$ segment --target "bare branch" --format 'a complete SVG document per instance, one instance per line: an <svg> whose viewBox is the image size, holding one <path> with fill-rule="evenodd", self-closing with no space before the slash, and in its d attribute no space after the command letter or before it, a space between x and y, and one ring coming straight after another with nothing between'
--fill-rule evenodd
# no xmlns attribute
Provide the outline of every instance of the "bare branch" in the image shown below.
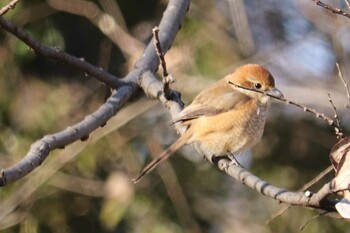
<svg viewBox="0 0 350 233"><path fill-rule="evenodd" d="M6 14L9 10L13 10L19 1L20 0L12 0L12 1L0 9L0 16L2 16Z"/></svg>
<svg viewBox="0 0 350 233"><path fill-rule="evenodd" d="M90 133L106 123L109 119L117 113L130 97L134 94L137 89L136 87L128 86L124 86L113 93L106 103L101 106L97 111L87 117L82 121L59 132L51 135L47 135L33 144L28 152L23 159L10 167L1 171L0 186L4 186L8 183L15 181L28 174L41 164L47 157L52 150L59 148L63 148L67 145L79 140L87 140Z"/></svg>
<svg viewBox="0 0 350 233"><path fill-rule="evenodd" d="M24 158L17 163L8 168L1 171L0 184L2 186L19 179L32 171L44 161L52 150L63 147L71 143L80 139L87 139L89 134L97 128L105 124L112 116L116 114L127 101L139 91L139 86L144 87L153 86L151 83L161 82L152 76L147 76L143 74L155 71L159 64L159 62L152 43L149 44L144 53L135 65L135 67L123 80L122 86L113 92L106 102L95 112L87 117L82 121L58 133L46 136L32 144L31 148ZM165 33L159 38L163 49L167 51L172 43L189 6L189 0L170 0L159 26ZM58 53L51 48L46 47L35 41L30 39L26 33L19 29L10 22L0 17L0 25L7 28L7 30L26 42L31 44L39 51L45 54L46 52L56 60L64 60L72 57L65 52L63 57L58 56ZM77 63L84 68L91 66L95 72L95 67L87 63ZM161 89L153 91L161 93ZM76 57L71 58L76 61ZM144 89L145 93L148 90Z"/></svg>
<svg viewBox="0 0 350 233"><path fill-rule="evenodd" d="M52 48L42 44L31 37L24 31L20 28L15 25L10 21L0 17L0 24L1 28L9 32L28 45L37 54L54 60L71 66L87 74L88 75L96 78L110 87L114 89L121 86L125 84L122 80L95 66L81 59L71 55L57 48Z"/></svg>
<svg viewBox="0 0 350 233"><path fill-rule="evenodd" d="M142 78L142 82L140 83L141 87L149 98L157 98L163 105L165 107L170 110L170 115L171 113L173 120L180 113L184 106L183 102L181 100L181 96L179 92L172 90L171 91L170 98L167 98L162 90L163 88L163 83L158 80L154 73L150 72L151 71L147 71L143 73Z"/></svg>
<svg viewBox="0 0 350 233"><path fill-rule="evenodd" d="M312 0L316 2L316 4L331 12L335 14L338 14L344 16L348 18L350 18L350 14L338 8L333 7L328 5L324 3L319 0Z"/></svg>
<svg viewBox="0 0 350 233"><path fill-rule="evenodd" d="M33 171L27 179L23 180L21 183L11 195L1 198L0 207L0 230L3 225L4 219L17 208L27 201L29 197L32 197L34 193L38 190L40 186L47 182L51 178L65 165L70 161L77 157L81 151L93 144L113 131L117 130L129 121L148 110L155 104L150 101L146 101L140 100L129 105L122 109L119 114L110 120L110 126L106 127L94 132L87 143L76 143L71 145L64 150L58 151L56 155L44 163L42 167ZM139 134L139 130L135 130L126 137L120 138L115 142L117 147Z"/></svg>
<svg viewBox="0 0 350 233"><path fill-rule="evenodd" d="M327 198L328 195L332 193L331 187L331 183L326 183L317 193L305 192L292 192L285 189L274 186L254 175L240 166L232 163L232 161L225 158L219 158L215 163L217 164L220 170L222 170L232 177L240 182L264 195L268 196L279 201L283 203L307 207L333 212L335 211L335 206L336 201Z"/></svg>
<svg viewBox="0 0 350 233"><path fill-rule="evenodd" d="M143 71L142 73L141 80L139 80L139 84L147 96L154 98L158 98L165 107L170 110L170 112L173 118L182 110L183 106L180 96L178 92L172 90L170 94L170 98L166 97L163 91L163 83L156 78L153 72L156 70L159 64L159 59L154 48L154 44L149 43L145 51L143 56L148 56L152 57L150 67L149 69L144 68L144 64L140 61L136 63L135 67ZM159 40L164 54L170 47L171 44L169 38L174 38L181 25L179 20L176 19L186 12L189 8L189 0L184 1L170 1L168 6L169 10L165 11L163 19L160 24L159 29L163 32L159 36ZM173 11L176 9L181 9L181 15ZM182 129L178 129L179 133Z"/></svg>

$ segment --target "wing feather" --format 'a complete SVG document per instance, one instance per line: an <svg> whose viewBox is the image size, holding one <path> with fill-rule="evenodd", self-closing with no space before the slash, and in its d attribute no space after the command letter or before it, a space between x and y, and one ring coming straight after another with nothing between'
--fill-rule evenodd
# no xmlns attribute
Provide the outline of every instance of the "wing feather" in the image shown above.
<svg viewBox="0 0 350 233"><path fill-rule="evenodd" d="M171 123L183 122L198 118L202 116L210 116L215 115L232 110L240 106L246 102L250 99L250 97L234 89L233 89L231 85L227 83L226 78L219 81L208 87L198 95L196 97L190 105L188 106L179 114L178 118L174 119Z"/></svg>

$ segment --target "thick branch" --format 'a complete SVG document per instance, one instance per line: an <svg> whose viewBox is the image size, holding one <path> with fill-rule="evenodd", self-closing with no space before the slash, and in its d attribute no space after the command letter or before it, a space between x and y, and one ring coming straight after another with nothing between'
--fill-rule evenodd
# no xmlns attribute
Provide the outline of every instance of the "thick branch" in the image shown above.
<svg viewBox="0 0 350 233"><path fill-rule="evenodd" d="M336 202L330 199L327 199L327 196L332 193L331 187L330 183L325 184L317 193L303 192L292 192L285 189L274 186L254 175L240 166L232 163L232 161L225 159L220 159L217 163L218 167L232 177L240 182L264 195L268 196L281 202L286 204L295 205L313 208L332 212L335 211L335 206Z"/></svg>
<svg viewBox="0 0 350 233"><path fill-rule="evenodd" d="M181 26L181 20L185 15L189 7L190 0L175 1L174 0L169 2L167 9L164 13L163 17L159 25L159 42L160 40L162 50L165 54L170 48L172 42ZM152 72L156 71L159 65L159 59L157 55L152 42L150 42L147 47L142 56L150 57L150 63L145 63L144 59L140 59L135 65L134 73L140 70L144 72L148 70ZM141 76L139 82L143 82L143 78Z"/></svg>
<svg viewBox="0 0 350 233"><path fill-rule="evenodd" d="M137 89L130 86L124 86L113 93L106 103L101 106L96 112L88 116L82 121L75 125L71 126L60 132L51 135L47 135L32 145L29 151L22 160L10 167L4 170L2 170L0 180L0 186L3 186L10 182L15 181L28 174L42 163L47 157L51 151L58 148L62 148L78 140L87 140L90 133L106 123L110 118L116 114L131 96L135 91Z"/></svg>
<svg viewBox="0 0 350 233"><path fill-rule="evenodd" d="M171 90L170 97L171 98L167 98L162 90L163 90L163 82L159 81L156 77L155 74L149 71L147 71L143 73L142 78L141 87L149 98L158 98L159 100L163 105L163 106L169 110L171 115L173 119L178 115L183 108L184 104L181 100L181 95L180 93L170 89Z"/></svg>
<svg viewBox="0 0 350 233"><path fill-rule="evenodd" d="M149 70L145 69L144 65L142 61L137 62L135 66L137 71L138 69L143 71L139 84L147 96L154 98L158 98L165 107L170 110L170 112L173 118L182 110L183 106L179 93L172 90L168 98L164 95L163 88L164 83L157 79L153 73L155 72L159 65L159 59L153 44L149 43L143 55L152 57L152 63ZM159 25L159 30L158 37L161 45L160 45L164 54L170 49L172 38L174 38L181 26L181 21L178 19L183 17L189 8L190 0L184 1L170 1L168 6L168 10L164 12L164 16L162 20ZM177 11L176 9L181 9Z"/></svg>
<svg viewBox="0 0 350 233"><path fill-rule="evenodd" d="M113 92L112 96L94 113L88 116L82 121L75 125L55 134L49 135L32 144L31 148L25 157L21 161L6 169L2 170L0 180L0 185L5 185L8 183L15 181L29 173L37 167L44 161L51 151L57 148L61 148L71 143L80 139L87 139L89 134L97 128L106 123L112 116L116 114L127 101L138 92L138 85L143 86L151 86L148 84L161 82L152 76L142 75L149 72L154 72L159 65L159 61L155 53L152 42L150 42L142 57L140 58L135 67L123 80L122 86ZM162 47L166 52L172 43L189 6L189 0L171 0L164 14L159 26L163 32L160 36L160 40ZM9 31L15 33L20 39L32 44L41 52L42 45L35 41L28 40L28 35L16 27L10 22L0 17L0 25L7 27ZM43 53L47 52L52 55L52 59L61 61L70 55L64 53L63 58L57 55L60 53L50 48L44 46ZM86 68L86 64L79 63L82 67ZM95 72L97 68L91 65ZM72 58L74 61L78 58Z"/></svg>

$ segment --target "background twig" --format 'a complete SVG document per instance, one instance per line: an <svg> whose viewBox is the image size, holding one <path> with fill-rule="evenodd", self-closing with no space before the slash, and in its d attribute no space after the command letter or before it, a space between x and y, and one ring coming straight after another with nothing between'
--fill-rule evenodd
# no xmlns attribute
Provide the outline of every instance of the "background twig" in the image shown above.
<svg viewBox="0 0 350 233"><path fill-rule="evenodd" d="M12 1L0 9L0 16L2 16L6 14L9 10L13 10L19 1L20 0L12 0Z"/></svg>
<svg viewBox="0 0 350 233"><path fill-rule="evenodd" d="M343 75L341 71L339 63L336 63L336 65L338 72L338 76L343 84L345 88L348 101L350 104L350 93L349 88L347 82L343 76ZM346 106L348 109L350 105L348 104Z"/></svg>
<svg viewBox="0 0 350 233"><path fill-rule="evenodd" d="M350 14L344 11L339 8L336 8L326 4L319 0L313 0L317 3L316 4L331 12L335 14L338 14L344 16L348 18L350 18Z"/></svg>

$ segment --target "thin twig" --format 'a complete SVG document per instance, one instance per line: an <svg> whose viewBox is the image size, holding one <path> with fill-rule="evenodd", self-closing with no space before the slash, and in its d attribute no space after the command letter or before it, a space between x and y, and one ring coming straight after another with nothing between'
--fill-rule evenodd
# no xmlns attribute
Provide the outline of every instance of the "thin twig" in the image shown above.
<svg viewBox="0 0 350 233"><path fill-rule="evenodd" d="M333 167L332 165L328 167L320 173L314 178L302 186L298 191L305 191L315 184L328 174L332 171L333 171Z"/></svg>
<svg viewBox="0 0 350 233"><path fill-rule="evenodd" d="M350 14L338 8L333 7L328 5L324 3L319 0L314 0L316 3L318 5L329 11L330 11L335 14L338 14L344 16L348 18L350 18Z"/></svg>
<svg viewBox="0 0 350 233"><path fill-rule="evenodd" d="M232 81L228 81L228 83L238 88L255 92L263 94L270 97L286 103L286 104L290 104L302 109L304 112L308 112L314 114L316 117L321 119L328 123L329 125L334 127L336 132L340 132L342 131L334 120L327 116L323 113L320 113L314 109L312 109L303 105L290 100L272 95L263 91L258 90L245 87L241 86L231 82Z"/></svg>
<svg viewBox="0 0 350 233"><path fill-rule="evenodd" d="M315 184L332 171L333 171L333 167L332 165L328 167L320 173L314 178L305 184L299 189L296 191L300 192L305 191ZM292 205L284 205L284 206L270 216L270 217L266 222L266 224L268 224L278 217L285 213Z"/></svg>
<svg viewBox="0 0 350 233"><path fill-rule="evenodd" d="M0 16L2 16L6 14L9 10L14 10L14 9L16 5L19 1L20 0L12 0L12 1L0 9Z"/></svg>
<svg viewBox="0 0 350 233"><path fill-rule="evenodd" d="M349 87L345 79L342 74L340 67L340 66L337 62L336 65L338 72L338 76L342 82L345 88L347 95L348 100L350 104L350 92ZM350 105L346 105L347 109L349 106Z"/></svg>
<svg viewBox="0 0 350 233"><path fill-rule="evenodd" d="M300 231L303 231L308 224L313 220L327 213L325 212L318 214L312 217L308 220L300 227Z"/></svg>
<svg viewBox="0 0 350 233"><path fill-rule="evenodd" d="M159 27L155 26L152 31L154 38L154 43L157 55L159 59L161 67L162 67L163 71L163 77L169 76L168 75L168 74L165 60L163 52L160 44L159 37Z"/></svg>
<svg viewBox="0 0 350 233"><path fill-rule="evenodd" d="M278 217L283 215L286 211L292 207L292 205L288 204L286 204L278 210L272 214L268 220L266 220L266 225L268 225L274 220Z"/></svg>
<svg viewBox="0 0 350 233"><path fill-rule="evenodd" d="M170 83L175 82L171 74L170 76L167 70L166 63L164 56L164 54L162 50L159 38L159 32L160 30L158 26L154 27L152 31L154 39L154 44L157 56L158 56L163 73L162 72L163 78L163 91L165 95L166 98L170 98L171 91L169 85Z"/></svg>
<svg viewBox="0 0 350 233"><path fill-rule="evenodd" d="M340 125L340 120L338 116L336 108L332 100L330 93L328 93L328 98L333 110L334 114L334 120L335 124L339 127L335 128L335 133L337 137L338 140L342 139L343 137L342 129Z"/></svg>

